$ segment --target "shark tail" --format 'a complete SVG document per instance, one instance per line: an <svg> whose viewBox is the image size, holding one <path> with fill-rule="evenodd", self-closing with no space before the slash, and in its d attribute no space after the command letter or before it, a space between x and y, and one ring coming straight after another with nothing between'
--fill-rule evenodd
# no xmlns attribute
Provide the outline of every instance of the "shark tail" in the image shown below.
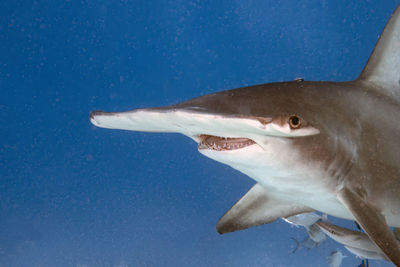
<svg viewBox="0 0 400 267"><path fill-rule="evenodd" d="M359 81L368 83L386 95L400 97L400 4L392 15L378 41L367 63L358 79Z"/></svg>

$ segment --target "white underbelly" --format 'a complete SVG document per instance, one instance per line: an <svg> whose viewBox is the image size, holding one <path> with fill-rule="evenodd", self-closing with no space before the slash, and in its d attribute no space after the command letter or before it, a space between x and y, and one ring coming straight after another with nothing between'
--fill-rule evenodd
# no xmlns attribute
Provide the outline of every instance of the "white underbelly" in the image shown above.
<svg viewBox="0 0 400 267"><path fill-rule="evenodd" d="M337 200L335 192L335 181L323 169L315 165L306 164L301 165L301 159L295 153L290 155L284 151L289 151L289 148L283 146L268 150L263 149L257 145L252 145L242 149L241 148L239 154L236 150L230 151L226 151L200 150L201 153L210 158L228 165L237 170L245 174L266 188L276 198L301 204L329 215L345 219L355 220L351 213ZM390 226L400 227L400 214L394 212L389 208L383 211Z"/></svg>
<svg viewBox="0 0 400 267"><path fill-rule="evenodd" d="M252 146L242 149L239 155L234 151L218 152L210 150L199 151L206 156L230 166L245 174L266 188L274 197L286 202L291 201L333 216L354 220L353 216L348 211L337 199L332 188L328 185L331 182L324 172L317 166L298 166L291 165L292 169L281 165L282 160L276 153L268 153L257 145ZM281 156L288 158L287 156L281 154Z"/></svg>

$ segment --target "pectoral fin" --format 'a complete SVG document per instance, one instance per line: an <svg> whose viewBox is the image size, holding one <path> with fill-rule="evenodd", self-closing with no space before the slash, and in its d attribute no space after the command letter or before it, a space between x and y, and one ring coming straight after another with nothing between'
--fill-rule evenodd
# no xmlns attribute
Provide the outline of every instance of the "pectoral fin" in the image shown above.
<svg viewBox="0 0 400 267"><path fill-rule="evenodd" d="M296 204L285 202L287 201L282 200L275 196L269 195L266 189L259 184L256 184L220 219L217 225L217 229L220 234L241 230L260 225L272 222L281 217L286 217L306 212L312 212L313 210L308 207Z"/></svg>
<svg viewBox="0 0 400 267"><path fill-rule="evenodd" d="M394 235L381 212L358 194L345 187L338 192L338 198L347 208L353 215L354 217L366 233L370 238L396 266L400 266L400 247Z"/></svg>

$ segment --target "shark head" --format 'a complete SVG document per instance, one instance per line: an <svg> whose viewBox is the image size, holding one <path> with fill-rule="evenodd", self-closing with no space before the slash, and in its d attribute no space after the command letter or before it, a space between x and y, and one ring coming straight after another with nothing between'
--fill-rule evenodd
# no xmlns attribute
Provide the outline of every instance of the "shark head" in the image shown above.
<svg viewBox="0 0 400 267"><path fill-rule="evenodd" d="M314 183L325 183L329 180L320 180L321 172L329 172L331 176L341 168L348 167L337 165L344 160L336 158L338 149L352 151L345 157L353 158L353 151L344 140L340 140L338 133L346 126L347 130L353 126L332 108L336 106L345 105L336 91L328 89L344 87L339 83L326 83L295 81L289 82L268 84L225 91L200 97L167 107L144 109L114 113L95 111L91 113L90 118L93 124L100 127L127 130L157 132L177 132L192 138L197 144L199 152L210 158L228 165L248 175L261 184L284 191L289 195L298 191L298 187L306 181L310 190L314 190L310 185L310 179L316 179ZM284 180L291 179L291 184Z"/></svg>

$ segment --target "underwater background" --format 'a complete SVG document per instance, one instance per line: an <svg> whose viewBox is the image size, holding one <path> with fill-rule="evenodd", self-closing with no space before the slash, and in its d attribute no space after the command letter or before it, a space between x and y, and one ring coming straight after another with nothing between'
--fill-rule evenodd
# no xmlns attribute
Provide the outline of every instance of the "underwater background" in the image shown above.
<svg viewBox="0 0 400 267"><path fill-rule="evenodd" d="M389 17L400 2L396 0L374 1L319 0L311 1L286 0L282 1L187 1L69 0L39 1L5 0L0 3L0 256L0 266L327 266L330 252L340 250L345 256L341 266L357 266L362 262L341 245L329 239L314 248L308 249L301 245L294 253L296 242L306 240L307 233L280 220L271 224L220 236L215 229L217 221L254 183L250 178L226 166L202 156L193 140L177 134L153 134L101 129L93 126L87 117L92 110L122 111L136 108L168 105L212 92L268 82L292 80L300 77L309 80L345 81L355 79L360 73ZM335 223L354 228L353 222L328 217ZM370 261L370 266L393 266L385 261Z"/></svg>

